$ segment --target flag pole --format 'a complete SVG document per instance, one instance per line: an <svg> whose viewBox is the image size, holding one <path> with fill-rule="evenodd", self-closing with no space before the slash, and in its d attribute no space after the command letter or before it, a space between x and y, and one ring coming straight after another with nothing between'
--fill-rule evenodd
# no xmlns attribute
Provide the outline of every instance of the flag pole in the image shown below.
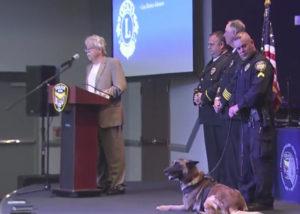
<svg viewBox="0 0 300 214"><path fill-rule="evenodd" d="M274 76L272 88L273 93L274 97L273 103L275 112L277 111L282 103L282 96L281 96L279 84L277 78L277 72L275 54L275 48L274 37L272 27L270 20L270 10L271 0L264 0L264 4L265 8L264 13L263 32L262 35L262 44L261 48L266 58L269 59L274 68Z"/></svg>

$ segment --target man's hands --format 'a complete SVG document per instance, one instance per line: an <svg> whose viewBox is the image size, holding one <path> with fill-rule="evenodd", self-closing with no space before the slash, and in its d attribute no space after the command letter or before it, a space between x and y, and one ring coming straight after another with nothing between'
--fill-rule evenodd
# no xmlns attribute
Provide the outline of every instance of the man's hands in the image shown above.
<svg viewBox="0 0 300 214"><path fill-rule="evenodd" d="M222 105L220 97L215 97L213 107L216 113L219 113L221 110L222 109Z"/></svg>
<svg viewBox="0 0 300 214"><path fill-rule="evenodd" d="M237 114L239 110L239 108L237 104L234 105L229 108L228 114L230 118L231 118L236 115L237 115Z"/></svg>

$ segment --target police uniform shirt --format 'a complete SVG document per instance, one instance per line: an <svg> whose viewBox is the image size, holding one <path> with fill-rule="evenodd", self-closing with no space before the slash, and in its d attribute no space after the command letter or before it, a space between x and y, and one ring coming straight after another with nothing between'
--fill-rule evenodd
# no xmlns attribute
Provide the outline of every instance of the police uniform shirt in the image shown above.
<svg viewBox="0 0 300 214"><path fill-rule="evenodd" d="M209 104L210 105L212 104L217 91L218 85L218 83L225 68L228 66L229 60L231 53L227 51L221 55L215 60L212 59L206 66L200 79L200 82L198 86L198 90L204 94L204 96L202 96L202 104L205 105Z"/></svg>
<svg viewBox="0 0 300 214"><path fill-rule="evenodd" d="M227 104L230 100L232 95L232 93L235 87L236 77L235 77L238 65L241 60L237 52L238 51L232 51L229 60L228 68L224 69L224 72L223 72L219 82L219 91L218 95L221 99L221 102L223 106Z"/></svg>
<svg viewBox="0 0 300 214"><path fill-rule="evenodd" d="M216 60L215 61L211 60L206 66L200 79L200 82L198 86L198 90L203 94L201 98L202 105L199 109L199 117L200 123L208 123L213 124L217 123L218 118L212 106L217 90L218 86L218 82L220 79L221 75L224 70L228 65L229 61L229 56L232 54L229 52L225 52Z"/></svg>
<svg viewBox="0 0 300 214"><path fill-rule="evenodd" d="M268 59L266 59L260 52L255 52L250 58L242 62L238 65L237 76L236 88L234 97L234 101L238 106L241 111L247 109L254 108L258 109L266 105L270 106L272 102L272 90L273 72L273 68Z"/></svg>

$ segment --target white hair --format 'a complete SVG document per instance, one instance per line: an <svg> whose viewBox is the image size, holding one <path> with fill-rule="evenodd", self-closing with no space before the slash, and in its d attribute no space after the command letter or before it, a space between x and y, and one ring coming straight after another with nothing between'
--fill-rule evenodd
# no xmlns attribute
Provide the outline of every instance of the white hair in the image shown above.
<svg viewBox="0 0 300 214"><path fill-rule="evenodd" d="M95 35L88 36L85 40L85 44L89 44L97 48L101 49L104 55L107 55L106 46L106 42L104 38L94 34Z"/></svg>

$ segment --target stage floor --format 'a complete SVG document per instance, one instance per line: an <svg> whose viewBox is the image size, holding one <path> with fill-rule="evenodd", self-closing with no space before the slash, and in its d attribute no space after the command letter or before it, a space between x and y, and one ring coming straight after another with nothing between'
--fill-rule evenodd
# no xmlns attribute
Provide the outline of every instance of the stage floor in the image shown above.
<svg viewBox="0 0 300 214"><path fill-rule="evenodd" d="M107 213L122 214L126 213L135 214L146 214L161 213L155 210L155 206L162 204L181 204L181 193L176 183L168 182L129 182L127 185L127 190L126 194L122 195L108 196L104 195L95 197L81 197L77 198L67 197L59 197L49 191L43 190L43 185L33 185L19 189L17 193L13 193L8 197L1 200L0 207L0 214L10 214L13 209L20 211L14 213L58 214L64 214L68 213L77 214L92 214ZM263 212L269 214L295 214L300 212L300 204L292 203L288 202L276 201L274 211ZM191 212L175 212L178 213L193 213ZM52 189L58 186L56 185L52 185Z"/></svg>

